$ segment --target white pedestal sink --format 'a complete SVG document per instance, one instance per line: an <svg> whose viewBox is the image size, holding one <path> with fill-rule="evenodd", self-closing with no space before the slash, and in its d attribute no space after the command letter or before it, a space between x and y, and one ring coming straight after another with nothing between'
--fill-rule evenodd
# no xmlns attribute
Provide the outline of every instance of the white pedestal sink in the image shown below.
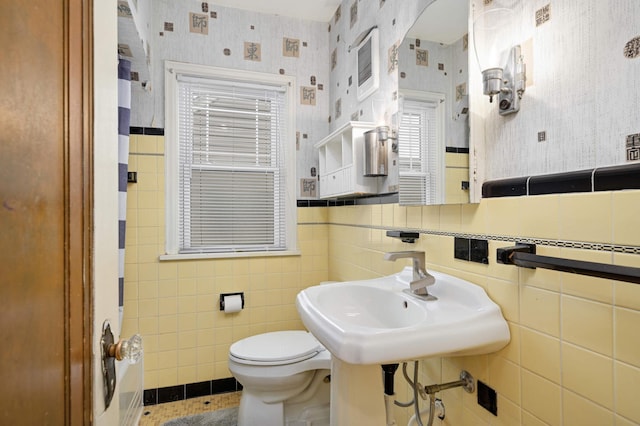
<svg viewBox="0 0 640 426"><path fill-rule="evenodd" d="M483 354L499 350L509 342L510 337L507 324L498 306L490 299L482 288L474 284L443 273L430 271L437 281L428 291L437 300L422 300L408 293L409 283L412 278L412 268L407 267L400 273L377 279L336 283L307 288L298 294L296 302L298 311L305 326L333 354L331 397L331 425L385 424L381 365L436 356L453 356Z"/></svg>

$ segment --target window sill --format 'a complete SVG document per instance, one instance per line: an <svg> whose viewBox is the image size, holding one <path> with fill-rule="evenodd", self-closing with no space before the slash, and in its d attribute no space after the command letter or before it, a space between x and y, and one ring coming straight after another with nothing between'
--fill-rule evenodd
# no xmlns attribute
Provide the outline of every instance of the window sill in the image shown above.
<svg viewBox="0 0 640 426"><path fill-rule="evenodd" d="M296 256L300 256L301 252L298 250L291 250L289 251L254 252L236 252L214 253L203 253L181 254L167 254L158 256L160 261L173 261L188 260L209 259L232 258L264 257L277 257Z"/></svg>

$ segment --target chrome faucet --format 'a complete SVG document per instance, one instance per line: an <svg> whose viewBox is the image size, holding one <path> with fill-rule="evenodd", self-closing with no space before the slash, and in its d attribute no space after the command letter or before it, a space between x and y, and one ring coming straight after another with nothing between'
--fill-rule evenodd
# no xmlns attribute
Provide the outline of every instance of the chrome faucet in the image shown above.
<svg viewBox="0 0 640 426"><path fill-rule="evenodd" d="M435 283L435 278L426 271L425 266L425 253L422 251L400 251L398 252L389 252L384 254L384 259L387 260L394 261L401 258L411 258L413 262L413 278L410 284L410 289L413 294L421 296L428 296L427 286L429 286Z"/></svg>

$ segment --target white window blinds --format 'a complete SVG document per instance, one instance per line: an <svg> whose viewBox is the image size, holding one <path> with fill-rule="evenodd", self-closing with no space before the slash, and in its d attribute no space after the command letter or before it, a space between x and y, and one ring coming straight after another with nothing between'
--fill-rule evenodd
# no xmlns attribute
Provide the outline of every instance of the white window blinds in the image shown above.
<svg viewBox="0 0 640 426"><path fill-rule="evenodd" d="M436 104L429 102L421 102L404 99L398 136L399 154L399 165L400 205L422 205L436 202L437 174L437 149L435 141L436 135Z"/></svg>
<svg viewBox="0 0 640 426"><path fill-rule="evenodd" d="M275 86L265 86L182 76L177 77L179 162L178 179L178 199L179 253L266 251L287 250L285 202L286 179L283 144L285 137L285 90Z"/></svg>

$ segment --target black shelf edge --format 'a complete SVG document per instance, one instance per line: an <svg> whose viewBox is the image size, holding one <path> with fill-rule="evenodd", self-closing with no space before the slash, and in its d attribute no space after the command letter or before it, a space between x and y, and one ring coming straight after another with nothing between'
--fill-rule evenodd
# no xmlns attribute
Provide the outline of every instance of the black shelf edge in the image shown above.
<svg viewBox="0 0 640 426"><path fill-rule="evenodd" d="M530 177L528 184L528 195L541 195L559 193L592 192L592 182L593 170L581 171L544 175L534 176Z"/></svg>
<svg viewBox="0 0 640 426"><path fill-rule="evenodd" d="M527 177L520 177L516 178L513 178L488 181L483 184L482 189L482 197L486 198L503 197L527 195Z"/></svg>
<svg viewBox="0 0 640 426"><path fill-rule="evenodd" d="M628 189L640 189L640 163L636 163L620 166L600 168L595 169L594 176L594 190L597 191L623 190Z"/></svg>
<svg viewBox="0 0 640 426"><path fill-rule="evenodd" d="M144 135L163 136L164 134L164 128L142 127L135 126L131 126L130 129L130 135Z"/></svg>
<svg viewBox="0 0 640 426"><path fill-rule="evenodd" d="M482 198L531 195L558 194L578 193L619 190L640 189L640 161L636 163L559 173L501 179L486 181L482 187Z"/></svg>

